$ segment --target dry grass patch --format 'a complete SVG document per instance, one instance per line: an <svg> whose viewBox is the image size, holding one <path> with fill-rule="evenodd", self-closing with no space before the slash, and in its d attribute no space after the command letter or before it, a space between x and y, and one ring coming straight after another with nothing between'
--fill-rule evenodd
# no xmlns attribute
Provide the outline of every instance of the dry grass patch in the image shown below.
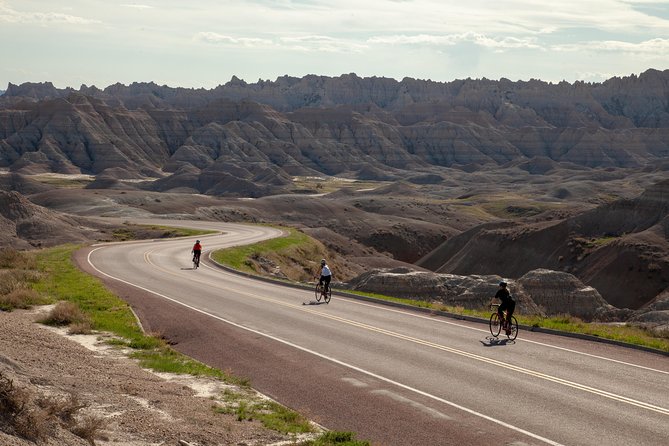
<svg viewBox="0 0 669 446"><path fill-rule="evenodd" d="M95 439L101 437L103 431L108 425L108 421L102 417L96 416L88 415L81 418L77 424L69 429L72 433L89 442L93 446L95 446Z"/></svg>
<svg viewBox="0 0 669 446"><path fill-rule="evenodd" d="M17 288L6 294L0 294L0 309L25 309L29 308L33 305L42 304L44 299L38 293L31 289Z"/></svg>
<svg viewBox="0 0 669 446"><path fill-rule="evenodd" d="M90 444L94 446L96 438L100 438L103 430L107 427L107 422L104 418L88 415L81 415L80 411L89 406L80 401L77 396L70 394L66 396L40 396L26 388L16 386L12 380L0 372L0 431L37 443L52 438L58 428L65 429L85 440Z"/></svg>
<svg viewBox="0 0 669 446"><path fill-rule="evenodd" d="M0 430L13 435L32 441L39 441L48 438L54 426L49 421L49 416L46 412L35 407L31 403L31 395L28 390L15 386L13 380L5 376L0 371Z"/></svg>
<svg viewBox="0 0 669 446"><path fill-rule="evenodd" d="M30 253L16 250L12 248L4 247L0 249L0 269L22 269L27 270L36 268L36 260L34 255Z"/></svg>
<svg viewBox="0 0 669 446"><path fill-rule="evenodd" d="M83 324L87 323L90 328L91 324L89 317L82 312L76 304L68 301L62 301L55 305L55 306L45 317L40 320L41 323L54 326L65 326L73 324Z"/></svg>

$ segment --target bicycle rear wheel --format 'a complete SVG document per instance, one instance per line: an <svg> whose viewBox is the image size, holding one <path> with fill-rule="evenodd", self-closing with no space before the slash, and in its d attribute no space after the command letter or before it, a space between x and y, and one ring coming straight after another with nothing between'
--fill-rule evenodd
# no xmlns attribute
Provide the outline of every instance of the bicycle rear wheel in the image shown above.
<svg viewBox="0 0 669 446"><path fill-rule="evenodd" d="M320 283L316 285L315 290L315 297L317 302L321 302L320 301L322 294L322 286Z"/></svg>
<svg viewBox="0 0 669 446"><path fill-rule="evenodd" d="M330 287L328 286L327 290L324 294L324 299L325 303L329 303L331 299L332 292Z"/></svg>
<svg viewBox="0 0 669 446"><path fill-rule="evenodd" d="M490 320L489 325L492 336L496 337L500 334L501 328L499 317L497 313L492 313L490 317Z"/></svg>
<svg viewBox="0 0 669 446"><path fill-rule="evenodd" d="M515 340L518 334L518 323L515 317L513 315L511 318L511 323L510 332L511 333L506 336L511 340Z"/></svg>

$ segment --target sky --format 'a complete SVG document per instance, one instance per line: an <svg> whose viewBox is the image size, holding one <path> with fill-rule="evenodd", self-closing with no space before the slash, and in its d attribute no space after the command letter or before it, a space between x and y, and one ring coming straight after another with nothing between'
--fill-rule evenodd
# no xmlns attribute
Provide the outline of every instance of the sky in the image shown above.
<svg viewBox="0 0 669 446"><path fill-rule="evenodd" d="M361 77L411 78L447 82L459 79L492 79L601 82L612 77L639 74L649 69L669 70L669 1L645 0L562 0L558 2L515 0L181 0L0 0L0 90L6 89L8 83L51 82L58 88L88 86L103 88L116 83L149 82L176 87L212 89L236 76L250 83L286 75L300 77L310 74L333 76L354 73Z"/></svg>

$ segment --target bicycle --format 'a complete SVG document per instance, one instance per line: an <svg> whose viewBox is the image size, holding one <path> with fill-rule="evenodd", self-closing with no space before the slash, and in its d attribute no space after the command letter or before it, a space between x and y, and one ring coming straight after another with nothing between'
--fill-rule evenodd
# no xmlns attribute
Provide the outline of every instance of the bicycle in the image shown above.
<svg viewBox="0 0 669 446"><path fill-rule="evenodd" d="M494 310L490 317L489 325L492 336L498 337L502 329L506 327L505 321L507 313L505 310L503 313L503 318L500 322L498 311ZM518 332L518 323L515 316L511 316L510 326L510 330L507 334L508 340L515 340L517 336ZM495 308L499 307L499 304L490 304L490 308L496 307Z"/></svg>
<svg viewBox="0 0 669 446"><path fill-rule="evenodd" d="M330 301L332 293L330 285L329 287L328 285L327 290L322 289L324 288L322 283L318 282L316 285L315 290L315 297L317 302L321 302L320 301L322 298L327 305Z"/></svg>

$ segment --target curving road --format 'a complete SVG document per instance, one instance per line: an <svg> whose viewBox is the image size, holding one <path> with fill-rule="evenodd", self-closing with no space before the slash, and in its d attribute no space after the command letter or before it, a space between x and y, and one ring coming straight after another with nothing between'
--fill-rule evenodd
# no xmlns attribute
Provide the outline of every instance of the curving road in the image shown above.
<svg viewBox="0 0 669 446"><path fill-rule="evenodd" d="M316 305L311 292L242 277L222 270L206 259L211 250L277 236L280 231L263 227L207 222L170 221L169 225L217 229L224 234L202 237L204 263L193 271L189 252L195 238L100 245L78 253L79 267L98 276L132 305L147 331L160 333L178 350L207 364L251 379L254 387L330 429L356 431L359 437L381 445L478 445L501 444L526 445L663 445L669 441L669 357L658 354L575 339L522 331L515 343L496 342L487 331L487 325L450 319L334 295L329 305ZM133 222L166 224L165 220L133 220Z"/></svg>

